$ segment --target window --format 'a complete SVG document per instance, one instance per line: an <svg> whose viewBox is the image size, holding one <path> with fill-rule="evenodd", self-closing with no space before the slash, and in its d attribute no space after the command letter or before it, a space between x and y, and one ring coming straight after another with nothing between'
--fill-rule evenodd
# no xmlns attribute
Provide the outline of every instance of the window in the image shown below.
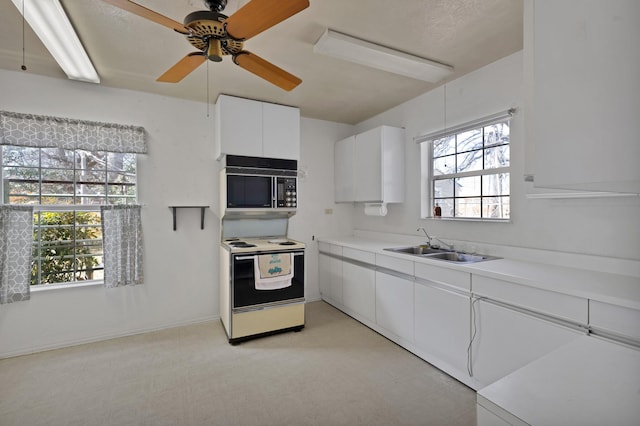
<svg viewBox="0 0 640 426"><path fill-rule="evenodd" d="M3 145L0 153L2 168L2 201L6 204L29 204L36 205L34 216L34 235L32 276L31 285L69 283L103 279L101 218L99 209L101 204L131 204L136 202L136 154L59 148L44 148Z"/></svg>
<svg viewBox="0 0 640 426"><path fill-rule="evenodd" d="M436 205L444 218L495 220L508 220L510 216L510 117L514 110L510 110L505 114L501 114L498 119L494 116L441 132L417 138L418 143L422 143L423 156L423 170L427 170L427 184L423 188L423 205L432 213ZM431 216L431 213L423 212L423 217Z"/></svg>

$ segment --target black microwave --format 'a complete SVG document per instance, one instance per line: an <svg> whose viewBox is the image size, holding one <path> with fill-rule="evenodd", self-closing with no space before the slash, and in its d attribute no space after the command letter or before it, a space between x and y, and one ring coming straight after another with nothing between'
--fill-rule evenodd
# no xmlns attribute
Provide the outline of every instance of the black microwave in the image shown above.
<svg viewBox="0 0 640 426"><path fill-rule="evenodd" d="M297 161L293 160L256 157L234 156L227 155L226 160L225 176L226 194L225 208L230 209L297 209L298 192L297 187Z"/></svg>

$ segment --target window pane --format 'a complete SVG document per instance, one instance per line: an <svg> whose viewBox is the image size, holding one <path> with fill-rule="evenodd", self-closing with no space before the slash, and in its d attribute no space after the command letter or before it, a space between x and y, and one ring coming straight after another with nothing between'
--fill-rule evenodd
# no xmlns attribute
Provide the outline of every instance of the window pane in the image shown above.
<svg viewBox="0 0 640 426"><path fill-rule="evenodd" d="M73 151L63 149L59 148L41 148L41 168L60 168L69 169L73 170L74 166L74 155Z"/></svg>
<svg viewBox="0 0 640 426"><path fill-rule="evenodd" d="M434 198L442 198L453 197L454 193L453 189L454 181L453 179L445 179L441 180L434 180Z"/></svg>
<svg viewBox="0 0 640 426"><path fill-rule="evenodd" d="M481 198L480 197L476 198L457 198L455 201L455 216L460 217L478 218L481 217Z"/></svg>
<svg viewBox="0 0 640 426"><path fill-rule="evenodd" d="M88 170L76 170L76 184L80 185L81 184L90 183L95 182L104 183L106 179L106 172L102 171Z"/></svg>
<svg viewBox="0 0 640 426"><path fill-rule="evenodd" d="M102 241L101 218L99 212L84 212L80 211L58 212L44 212L34 213L34 261L32 269L32 285L52 283L61 283L103 278L102 269Z"/></svg>
<svg viewBox="0 0 640 426"><path fill-rule="evenodd" d="M482 159L483 151L481 150L476 150L467 152L457 155L457 172L464 172L471 171L482 170L483 166L483 157Z"/></svg>
<svg viewBox="0 0 640 426"><path fill-rule="evenodd" d="M486 169L502 167L509 167L510 150L509 145L501 145L496 147L485 149L485 164L484 168Z"/></svg>
<svg viewBox="0 0 640 426"><path fill-rule="evenodd" d="M469 176L471 177L457 178L455 180L455 187L456 191L455 193L456 197L464 197L481 196L481 176Z"/></svg>
<svg viewBox="0 0 640 426"><path fill-rule="evenodd" d="M496 195L510 195L510 184L509 173L503 173L501 174L486 175L482 177L483 185L483 195L487 196Z"/></svg>
<svg viewBox="0 0 640 426"><path fill-rule="evenodd" d="M76 280L89 280L96 279L94 273L97 269L101 269L102 257L102 232L99 212L76 212L76 228L75 232L76 244L75 256Z"/></svg>
<svg viewBox="0 0 640 426"><path fill-rule="evenodd" d="M42 212L34 214L34 227L36 246L34 253L34 279L42 283L53 283L73 281L73 266L74 262L73 247L74 212Z"/></svg>
<svg viewBox="0 0 640 426"><path fill-rule="evenodd" d="M107 154L104 152L93 152L81 150L75 150L76 168L82 170L106 170L106 162Z"/></svg>
<svg viewBox="0 0 640 426"><path fill-rule="evenodd" d="M450 174L455 172L455 155L450 156L442 157L434 159L433 166L433 176Z"/></svg>
<svg viewBox="0 0 640 426"><path fill-rule="evenodd" d="M453 154L455 153L455 135L453 135L448 137L440 139L433 141L433 157L435 158Z"/></svg>
<svg viewBox="0 0 640 426"><path fill-rule="evenodd" d="M483 198L483 217L501 219L508 219L510 216L510 200L508 196L502 197L487 197Z"/></svg>
<svg viewBox="0 0 640 426"><path fill-rule="evenodd" d="M35 148L12 146L4 145L6 146L2 146L2 155L3 165L8 166L30 166L39 167L39 149Z"/></svg>
<svg viewBox="0 0 640 426"><path fill-rule="evenodd" d="M61 169L42 169L42 179L44 183L64 183L73 184L73 170Z"/></svg>
<svg viewBox="0 0 640 426"><path fill-rule="evenodd" d="M136 170L136 154L124 153L108 153L107 162L107 169L110 171L118 171L127 172L135 174Z"/></svg>
<svg viewBox="0 0 640 426"><path fill-rule="evenodd" d="M482 129L475 129L465 132L461 133L457 135L457 152L460 153L466 151L481 149L483 146Z"/></svg>
<svg viewBox="0 0 640 426"><path fill-rule="evenodd" d="M510 131L509 122L504 122L491 125L484 128L485 138L485 146L500 144L509 144L509 135Z"/></svg>
<svg viewBox="0 0 640 426"><path fill-rule="evenodd" d="M45 183L42 184L41 204L73 204L73 184Z"/></svg>

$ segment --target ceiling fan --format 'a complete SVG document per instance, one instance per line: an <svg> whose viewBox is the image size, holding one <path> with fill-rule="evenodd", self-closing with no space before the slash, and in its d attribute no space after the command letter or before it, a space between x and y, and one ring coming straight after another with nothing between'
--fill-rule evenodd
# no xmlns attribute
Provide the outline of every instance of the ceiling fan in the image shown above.
<svg viewBox="0 0 640 426"><path fill-rule="evenodd" d="M199 50L188 54L158 78L157 81L162 82L176 83L180 81L208 59L219 63L224 55L231 55L235 64L285 90L289 91L300 84L302 80L251 52L244 50L244 41L266 30L310 6L308 0L252 0L229 17L221 13L226 6L228 0L204 0L205 5L209 10L190 13L184 19L183 24L129 0L103 0L108 3L127 11L172 29L186 37L190 44Z"/></svg>

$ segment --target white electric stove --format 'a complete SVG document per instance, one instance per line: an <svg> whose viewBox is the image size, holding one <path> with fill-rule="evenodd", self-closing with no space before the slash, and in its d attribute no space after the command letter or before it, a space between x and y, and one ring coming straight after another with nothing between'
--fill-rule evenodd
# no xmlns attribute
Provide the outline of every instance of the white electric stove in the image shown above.
<svg viewBox="0 0 640 426"><path fill-rule="evenodd" d="M266 219L248 219L224 218L222 222L222 231L220 255L220 312L221 320L230 343L235 344L242 341L279 332L303 330L305 322L305 244L287 237L288 218ZM265 289L257 278L260 273L259 262L264 262L266 256L275 257L285 260L290 269L285 285L281 287Z"/></svg>

